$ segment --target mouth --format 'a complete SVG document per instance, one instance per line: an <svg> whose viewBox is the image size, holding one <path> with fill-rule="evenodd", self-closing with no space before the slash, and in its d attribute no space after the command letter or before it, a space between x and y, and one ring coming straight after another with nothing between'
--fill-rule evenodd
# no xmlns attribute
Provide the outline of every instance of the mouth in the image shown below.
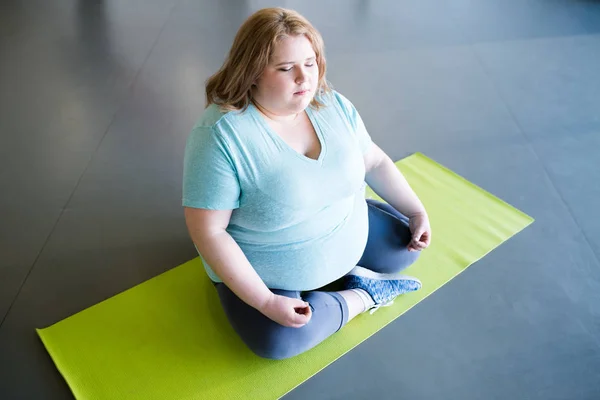
<svg viewBox="0 0 600 400"><path fill-rule="evenodd" d="M310 91L308 90L304 90L296 92L293 94L295 95L301 96L306 94Z"/></svg>

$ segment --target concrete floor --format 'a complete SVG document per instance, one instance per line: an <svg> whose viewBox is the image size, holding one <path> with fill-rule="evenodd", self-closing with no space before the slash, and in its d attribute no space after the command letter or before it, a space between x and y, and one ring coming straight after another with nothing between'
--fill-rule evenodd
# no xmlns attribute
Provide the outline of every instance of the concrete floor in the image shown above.
<svg viewBox="0 0 600 400"><path fill-rule="evenodd" d="M399 319L288 395L286 399L600 399L600 190L600 4L597 0L381 1L340 0L324 2L282 1L278 4L301 11L321 30L327 45L330 81L357 105L374 139L395 159L419 150L534 217L536 222ZM203 81L219 67L238 26L253 10L274 4L266 1L122 0L7 0L0 5L0 399L67 399L73 397L34 332L197 256L186 233L180 202L183 148L190 128L203 109Z"/></svg>

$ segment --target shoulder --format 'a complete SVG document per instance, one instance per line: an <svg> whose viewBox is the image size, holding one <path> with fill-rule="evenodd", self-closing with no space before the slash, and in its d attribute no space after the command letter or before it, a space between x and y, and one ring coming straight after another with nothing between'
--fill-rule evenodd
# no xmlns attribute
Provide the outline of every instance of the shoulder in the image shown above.
<svg viewBox="0 0 600 400"><path fill-rule="evenodd" d="M244 142L244 139L252 135L256 129L255 123L253 122L250 108L244 111L223 111L218 105L212 104L204 110L204 111L197 121L188 137L186 146L190 154L203 155L213 157L225 155L228 158L235 158L233 155L239 151L240 143Z"/></svg>
<svg viewBox="0 0 600 400"><path fill-rule="evenodd" d="M319 95L318 99L321 103L325 105L325 109L335 111L341 114L348 119L352 119L356 111L355 107L349 99L339 92L333 89L329 92L324 94Z"/></svg>
<svg viewBox="0 0 600 400"><path fill-rule="evenodd" d="M324 112L328 114L325 118L341 118L343 121L354 129L360 124L360 116L354 105L346 96L335 90L331 90L331 91L318 97L318 100L325 105Z"/></svg>
<svg viewBox="0 0 600 400"><path fill-rule="evenodd" d="M194 149L195 154L201 149L205 149L218 147L222 149L225 148L223 131L227 131L222 129L223 121L227 121L229 112L225 112L216 105L211 103L202 113L194 125L187 139L187 147Z"/></svg>
<svg viewBox="0 0 600 400"><path fill-rule="evenodd" d="M224 111L217 104L212 104L207 107L194 125L193 131L208 132L212 132L218 135L226 136L238 130L242 126L248 123L250 117L249 110L243 111Z"/></svg>

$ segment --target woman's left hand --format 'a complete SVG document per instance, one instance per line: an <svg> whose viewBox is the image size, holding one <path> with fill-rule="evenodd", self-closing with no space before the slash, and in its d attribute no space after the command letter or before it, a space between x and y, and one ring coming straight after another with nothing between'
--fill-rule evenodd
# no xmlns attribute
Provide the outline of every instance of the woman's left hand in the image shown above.
<svg viewBox="0 0 600 400"><path fill-rule="evenodd" d="M431 230L429 221L428 216L424 213L420 213L414 215L409 218L409 228L412 235L411 241L407 246L409 251L420 251L428 247L431 241Z"/></svg>

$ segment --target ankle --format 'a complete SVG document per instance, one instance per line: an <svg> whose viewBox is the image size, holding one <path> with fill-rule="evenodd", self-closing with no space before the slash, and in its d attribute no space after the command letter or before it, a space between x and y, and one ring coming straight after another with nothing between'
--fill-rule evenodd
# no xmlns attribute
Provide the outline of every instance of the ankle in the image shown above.
<svg viewBox="0 0 600 400"><path fill-rule="evenodd" d="M348 315L347 316L347 321L351 320L358 315L364 313L367 309L361 295L354 290L350 289L336 292L343 297L346 303Z"/></svg>
<svg viewBox="0 0 600 400"><path fill-rule="evenodd" d="M373 299L369 293L363 289L358 288L349 289L349 290L357 294L360 298L364 306L363 311L364 312L368 310L375 305L375 303Z"/></svg>

